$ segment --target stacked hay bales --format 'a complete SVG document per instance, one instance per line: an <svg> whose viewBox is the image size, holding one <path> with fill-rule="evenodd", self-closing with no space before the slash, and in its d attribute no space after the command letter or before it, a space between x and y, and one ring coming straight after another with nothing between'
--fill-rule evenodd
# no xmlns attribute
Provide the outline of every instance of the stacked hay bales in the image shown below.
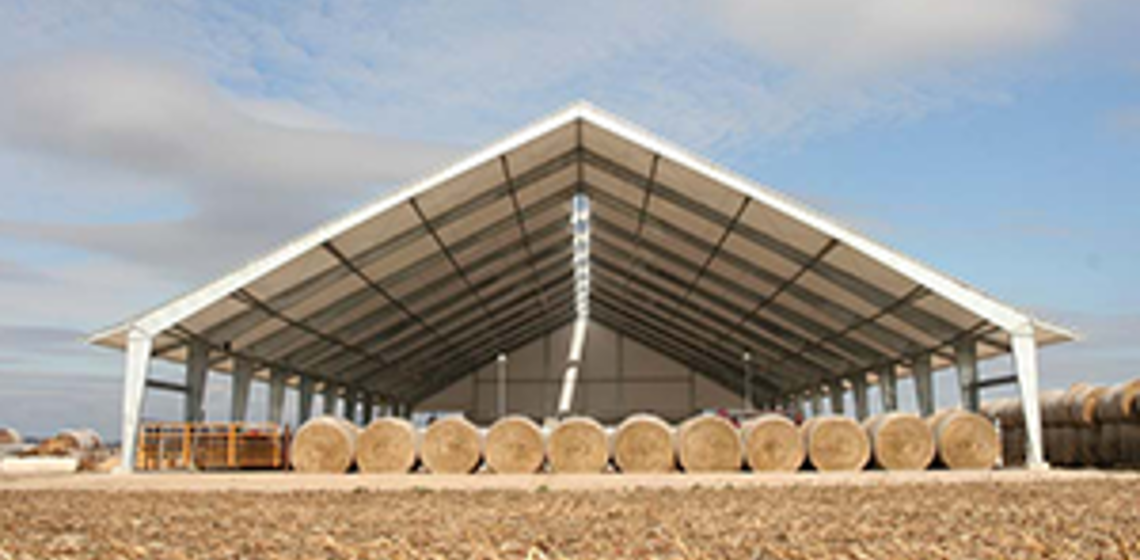
<svg viewBox="0 0 1140 560"><path fill-rule="evenodd" d="M676 471L676 465L674 436L672 427L659 417L648 414L636 414L627 418L616 428L612 443L611 455L618 470L628 473L664 473Z"/></svg>
<svg viewBox="0 0 1140 560"><path fill-rule="evenodd" d="M809 463L817 470L822 472L837 471L854 471L863 470L870 458L870 442L865 431L856 421L850 418L837 416L822 416L809 419L801 428L801 434Z"/></svg>
<svg viewBox="0 0 1140 560"><path fill-rule="evenodd" d="M487 432L485 443L485 460L491 472L507 474L527 474L537 472L542 468L545 457L545 445L541 428L530 419L522 416L507 416L496 421Z"/></svg>
<svg viewBox="0 0 1140 560"><path fill-rule="evenodd" d="M794 472L801 468L805 459L805 448L799 430L792 420L777 414L766 414L745 422L741 429L746 463L754 472Z"/></svg>
<svg viewBox="0 0 1140 560"><path fill-rule="evenodd" d="M1098 447L1106 466L1140 466L1140 379L1135 379L1109 388L1101 395L1097 408L1097 415L1100 426L1100 436L1101 442Z"/></svg>
<svg viewBox="0 0 1140 560"><path fill-rule="evenodd" d="M1043 427L1042 438L1046 461L1056 466L1089 467L1140 466L1140 378L1111 387L1101 387L1078 383L1063 391L1046 391L1041 394L1040 404ZM1000 424L1002 432L1003 460L1007 466L1024 464L1026 440L1024 417L1020 399L1010 398L985 403L982 408L986 415Z"/></svg>
<svg viewBox="0 0 1140 560"><path fill-rule="evenodd" d="M463 416L451 416L435 421L425 430L421 442L421 459L428 472L439 474L465 474L473 472L480 464L483 454L484 438L478 428Z"/></svg>
<svg viewBox="0 0 1140 560"><path fill-rule="evenodd" d="M415 467L419 452L419 435L412 424L407 420L396 417L385 417L374 420L362 431L357 439L357 451L356 460L360 471L364 473L407 473Z"/></svg>
<svg viewBox="0 0 1140 560"><path fill-rule="evenodd" d="M687 420L678 427L676 437L676 453L681 467L687 472L734 472L740 470L743 457L743 451L739 432L732 422L723 417L714 415L700 415Z"/></svg>
<svg viewBox="0 0 1140 560"><path fill-rule="evenodd" d="M954 470L986 470L994 468L997 464L1001 453L999 436L991 421L979 414L957 409L945 409L926 419L934 437L936 456L941 465Z"/></svg>
<svg viewBox="0 0 1140 560"><path fill-rule="evenodd" d="M295 471L302 473L344 473L349 471L356 461L359 428L347 420L334 416L320 416L305 423L294 436L290 454L292 465Z"/></svg>
<svg viewBox="0 0 1140 560"><path fill-rule="evenodd" d="M552 473L599 473L605 471L609 463L608 437L604 427L594 419L586 417L571 417L559 422L553 427L547 440L546 456Z"/></svg>
<svg viewBox="0 0 1140 560"><path fill-rule="evenodd" d="M874 416L865 421L864 425L871 444L872 456L875 465L886 470L923 470L929 467L935 456L935 443L931 428L918 415L895 412Z"/></svg>

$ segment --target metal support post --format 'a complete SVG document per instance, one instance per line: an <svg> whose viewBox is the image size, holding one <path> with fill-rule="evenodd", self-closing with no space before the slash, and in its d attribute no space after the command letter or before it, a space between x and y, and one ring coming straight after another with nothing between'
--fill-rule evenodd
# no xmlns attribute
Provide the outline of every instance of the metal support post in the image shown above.
<svg viewBox="0 0 1140 560"><path fill-rule="evenodd" d="M914 357L913 373L917 399L920 414L924 417L928 417L933 415L935 411L934 391L932 373L932 359L931 354L924 352Z"/></svg>
<svg viewBox="0 0 1140 560"><path fill-rule="evenodd" d="M246 358L236 357L234 361L234 365L232 373L231 408L230 418L232 422L245 422L248 417L248 406L253 377L253 363Z"/></svg>
<svg viewBox="0 0 1140 560"><path fill-rule="evenodd" d="M956 366L962 407L967 410L977 412L980 406L980 389L978 385L977 347L975 338L966 338L958 343L955 347Z"/></svg>

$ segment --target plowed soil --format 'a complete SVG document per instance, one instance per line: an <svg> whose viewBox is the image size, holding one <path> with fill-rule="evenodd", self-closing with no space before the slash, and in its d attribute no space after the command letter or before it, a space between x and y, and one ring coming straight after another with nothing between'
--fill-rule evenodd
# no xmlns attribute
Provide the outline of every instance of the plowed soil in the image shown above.
<svg viewBox="0 0 1140 560"><path fill-rule="evenodd" d="M36 490L0 491L0 560L106 558L207 559L239 558L338 559L600 559L625 558L712 559L897 559L1140 558L1140 486L1135 479L1089 481L993 482L887 485L659 488L605 491L519 490L457 490L242 492Z"/></svg>

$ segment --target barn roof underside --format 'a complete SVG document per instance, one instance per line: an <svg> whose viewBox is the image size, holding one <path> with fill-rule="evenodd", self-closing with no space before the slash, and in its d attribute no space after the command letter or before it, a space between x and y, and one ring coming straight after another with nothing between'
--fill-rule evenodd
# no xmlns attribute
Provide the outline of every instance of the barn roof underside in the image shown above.
<svg viewBox="0 0 1140 560"><path fill-rule="evenodd" d="M1009 330L1022 316L1041 345L1066 340L1072 335L1022 314L861 236L775 192L728 173L589 106L579 105L546 119L428 179L406 187L304 237L214 283L92 338L97 344L123 348L132 327L154 337L154 356L179 363L188 360L187 341L204 341L216 356L215 371L231 371L235 357L252 361L263 378L271 368L371 392L402 402L416 403L494 359L498 353L519 347L575 319L570 216L572 196L583 192L590 197L591 249L590 318L682 363L735 391L741 392L741 355L747 349L756 365L754 394L760 399L785 395L890 364L907 364L915 355L931 352L935 369L952 365L954 343L976 337L981 360L1009 352Z"/></svg>

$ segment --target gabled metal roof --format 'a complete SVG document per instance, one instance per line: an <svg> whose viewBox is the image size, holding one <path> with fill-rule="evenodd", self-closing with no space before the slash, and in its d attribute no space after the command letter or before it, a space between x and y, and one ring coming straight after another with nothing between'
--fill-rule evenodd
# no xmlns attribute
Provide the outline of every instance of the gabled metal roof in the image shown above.
<svg viewBox="0 0 1140 560"><path fill-rule="evenodd" d="M185 362L187 340L201 340L223 355L245 357L259 364L417 402L494 358L574 319L570 216L572 195L582 191L591 199L591 318L740 391L740 354L748 349L757 365L756 388L771 397L932 352L935 369L953 364L952 345L966 337L977 337L979 359L1009 352L1009 332L1032 332L1040 345L1073 339L1071 332L1034 318L880 244L779 193L721 169L590 105L577 103L441 171L337 219L214 282L90 338L96 344L124 349L130 329L155 337L155 356Z"/></svg>

